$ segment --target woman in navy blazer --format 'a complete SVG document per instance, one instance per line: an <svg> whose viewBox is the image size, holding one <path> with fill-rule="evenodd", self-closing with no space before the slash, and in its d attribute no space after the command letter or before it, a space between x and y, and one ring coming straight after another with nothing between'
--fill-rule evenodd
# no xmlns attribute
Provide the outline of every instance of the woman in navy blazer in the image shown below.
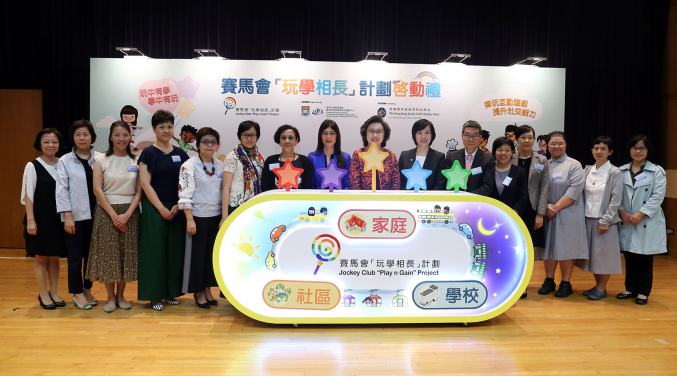
<svg viewBox="0 0 677 376"><path fill-rule="evenodd" d="M494 141L492 150L493 154L496 159L495 176L495 183L490 197L498 200L512 208L520 217L524 214L526 206L529 202L528 193L528 181L526 173L523 169L511 164L512 155L515 151L514 143L508 137L499 137Z"/></svg>
<svg viewBox="0 0 677 376"><path fill-rule="evenodd" d="M318 141L316 150L308 155L314 168L312 189L321 189L322 178L317 170L328 166L331 160L335 162L338 168L348 170L350 165L351 158L349 154L341 151L341 137L339 128L336 122L332 120L326 119L320 126L318 133ZM349 183L349 178L347 173L341 178L341 189L348 189Z"/></svg>
<svg viewBox="0 0 677 376"><path fill-rule="evenodd" d="M436 136L434 125L429 120L421 119L415 122L412 128L412 137L416 145L414 149L403 151L398 159L400 172L400 185L402 190L406 190L408 179L401 171L412 168L416 160L420 162L422 169L433 171L426 179L426 190L434 190L436 181L439 177L441 169L441 165L445 158L444 154L431 148L432 143Z"/></svg>

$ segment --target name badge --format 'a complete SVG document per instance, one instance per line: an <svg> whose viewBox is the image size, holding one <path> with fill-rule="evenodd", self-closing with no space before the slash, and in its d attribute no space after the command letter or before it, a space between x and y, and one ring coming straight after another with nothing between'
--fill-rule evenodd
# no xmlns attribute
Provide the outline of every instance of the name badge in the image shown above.
<svg viewBox="0 0 677 376"><path fill-rule="evenodd" d="M271 163L269 166L269 170L271 171L275 169L280 167L280 164L278 163Z"/></svg>
<svg viewBox="0 0 677 376"><path fill-rule="evenodd" d="M134 165L130 165L129 167L128 165L128 172L138 172L138 166Z"/></svg>
<svg viewBox="0 0 677 376"><path fill-rule="evenodd" d="M557 173L552 174L552 178L553 180L562 179L562 174L561 172L557 172Z"/></svg>
<svg viewBox="0 0 677 376"><path fill-rule="evenodd" d="M252 163L254 167L258 167L259 166L257 162L258 161L251 161L251 163Z"/></svg>
<svg viewBox="0 0 677 376"><path fill-rule="evenodd" d="M482 169L481 167L478 167L471 169L472 175L482 174L480 173L482 173Z"/></svg>
<svg viewBox="0 0 677 376"><path fill-rule="evenodd" d="M544 168L544 165L540 164L535 164L534 169L538 171L541 171L542 172Z"/></svg>
<svg viewBox="0 0 677 376"><path fill-rule="evenodd" d="M647 177L645 173L644 172L640 173L642 174L636 175L635 179L637 180L635 181L640 181L646 178Z"/></svg>
<svg viewBox="0 0 677 376"><path fill-rule="evenodd" d="M504 179L503 184L505 186L509 186L512 180L512 178L508 176Z"/></svg>
<svg viewBox="0 0 677 376"><path fill-rule="evenodd" d="M222 172L218 172L217 175L218 178L223 178L223 173Z"/></svg>
<svg viewBox="0 0 677 376"><path fill-rule="evenodd" d="M90 167L92 167L95 161L94 159L90 159L88 162Z"/></svg>
<svg viewBox="0 0 677 376"><path fill-rule="evenodd" d="M180 156L176 155L174 156L172 156L172 161L175 162L181 162Z"/></svg>

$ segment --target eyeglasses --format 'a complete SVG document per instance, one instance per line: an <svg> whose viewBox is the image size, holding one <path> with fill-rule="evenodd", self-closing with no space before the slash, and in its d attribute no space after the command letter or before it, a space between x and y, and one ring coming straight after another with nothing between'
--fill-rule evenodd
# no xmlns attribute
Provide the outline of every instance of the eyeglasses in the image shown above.
<svg viewBox="0 0 677 376"><path fill-rule="evenodd" d="M550 143L549 146L552 147L564 147L565 145L565 143Z"/></svg>
<svg viewBox="0 0 677 376"><path fill-rule="evenodd" d="M256 139L257 137L257 135L255 134L241 134L241 139Z"/></svg>
<svg viewBox="0 0 677 376"><path fill-rule="evenodd" d="M207 146L214 146L218 145L218 141L214 140L212 140L202 139L201 142L202 145Z"/></svg>
<svg viewBox="0 0 677 376"><path fill-rule="evenodd" d="M520 140L529 141L533 141L534 139L533 137L529 136L523 136L519 137Z"/></svg>
<svg viewBox="0 0 677 376"><path fill-rule="evenodd" d="M372 135L380 135L384 133L384 131L382 130L368 130L368 133Z"/></svg>
<svg viewBox="0 0 677 376"><path fill-rule="evenodd" d="M478 135L474 135L464 134L463 137L467 139L471 139L473 140L478 139L481 137Z"/></svg>
<svg viewBox="0 0 677 376"><path fill-rule="evenodd" d="M648 149L645 147L633 147L632 146L631 151L636 152L640 152L642 153L647 151Z"/></svg>
<svg viewBox="0 0 677 376"><path fill-rule="evenodd" d="M334 132L323 132L322 135L324 137L335 137L337 134Z"/></svg>
<svg viewBox="0 0 677 376"><path fill-rule="evenodd" d="M296 140L296 137L294 136L281 136L280 139L282 141L292 141Z"/></svg>

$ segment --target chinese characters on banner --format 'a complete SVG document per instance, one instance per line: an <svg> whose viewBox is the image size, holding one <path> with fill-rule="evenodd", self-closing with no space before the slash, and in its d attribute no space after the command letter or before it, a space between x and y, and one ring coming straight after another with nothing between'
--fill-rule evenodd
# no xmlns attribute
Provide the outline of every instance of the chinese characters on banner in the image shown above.
<svg viewBox="0 0 677 376"><path fill-rule="evenodd" d="M158 87L153 89L139 89L139 98L147 98L148 104L151 105L166 103L179 102L178 94L172 94L169 86L162 87Z"/></svg>
<svg viewBox="0 0 677 376"><path fill-rule="evenodd" d="M359 89L349 87L349 80L340 80L306 79L288 79L274 78L274 85L281 87L279 92L289 95L348 96L356 96L397 97L416 97L441 98L441 84L437 81L424 82L415 80L410 82L406 82L402 80L382 81L363 80L359 81ZM252 78L222 78L221 85L222 94L254 94L254 84L256 88L256 94L265 95L270 93L270 87L272 82L262 78L256 81Z"/></svg>
<svg viewBox="0 0 677 376"><path fill-rule="evenodd" d="M526 100L515 98L505 98L501 99L492 99L494 100L484 102L485 109L492 109L493 116L508 115L517 115L532 118L536 118L536 112L528 110L528 100Z"/></svg>

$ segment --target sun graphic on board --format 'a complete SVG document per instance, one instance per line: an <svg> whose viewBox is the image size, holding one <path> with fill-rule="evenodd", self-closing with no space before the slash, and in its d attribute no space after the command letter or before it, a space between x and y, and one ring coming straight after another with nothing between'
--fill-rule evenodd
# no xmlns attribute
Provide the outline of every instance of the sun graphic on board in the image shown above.
<svg viewBox="0 0 677 376"><path fill-rule="evenodd" d="M240 238L239 236L241 243L238 245L231 243L238 250L250 257L253 255L254 257L259 258L259 256L258 255L254 255L254 251L255 249L260 247L260 245L252 246L249 242L253 241L253 237L249 238L248 242L243 241L243 239L241 235Z"/></svg>

